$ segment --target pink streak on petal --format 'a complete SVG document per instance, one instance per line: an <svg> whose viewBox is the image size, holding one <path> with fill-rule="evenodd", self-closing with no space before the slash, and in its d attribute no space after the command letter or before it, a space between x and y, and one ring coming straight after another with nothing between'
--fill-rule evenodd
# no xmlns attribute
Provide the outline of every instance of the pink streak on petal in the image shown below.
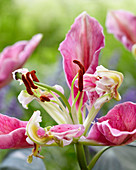
<svg viewBox="0 0 136 170"><path fill-rule="evenodd" d="M85 69L88 73L94 73L98 64L98 58L100 51L104 46L104 37L102 28L98 21L88 15L88 14L84 12L78 16L75 20L74 24L71 26L71 30L68 33L65 40L61 43L59 49L63 57L63 64L66 77L69 88L71 85L71 83L73 79L77 73L79 69L79 67L73 63L73 60L78 60L84 65Z"/></svg>
<svg viewBox="0 0 136 170"><path fill-rule="evenodd" d="M127 11L123 10L118 10L114 11L110 11L107 16L106 23L107 31L110 33L114 34L114 35L118 40L122 42L127 49L131 51L132 45L134 45L136 42L136 16L135 16L131 13Z"/></svg>
<svg viewBox="0 0 136 170"><path fill-rule="evenodd" d="M32 147L32 145L30 145L26 142L26 138L27 136L25 135L27 122L18 120L18 119L11 117L9 117L5 115L0 114L0 149L18 148L23 148Z"/></svg>
<svg viewBox="0 0 136 170"><path fill-rule="evenodd" d="M45 134L45 130L44 129L40 127L37 131L37 135L40 137L44 137Z"/></svg>
<svg viewBox="0 0 136 170"><path fill-rule="evenodd" d="M33 36L31 40L29 41L20 41L11 46L6 47L3 51L0 56L0 88L1 88L7 84L12 80L12 72L17 69L22 67L32 53L39 43L42 37L42 35L40 34L36 34L38 35Z"/></svg>
<svg viewBox="0 0 136 170"><path fill-rule="evenodd" d="M90 111L93 105L100 96L98 95L96 91L92 91L94 92L88 92L88 97L89 101L88 110Z"/></svg>

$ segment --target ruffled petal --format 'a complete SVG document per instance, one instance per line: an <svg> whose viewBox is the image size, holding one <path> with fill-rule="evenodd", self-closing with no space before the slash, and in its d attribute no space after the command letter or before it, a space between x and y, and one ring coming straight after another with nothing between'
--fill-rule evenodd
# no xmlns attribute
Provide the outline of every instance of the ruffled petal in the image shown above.
<svg viewBox="0 0 136 170"><path fill-rule="evenodd" d="M87 139L94 140L95 140L100 143L102 143L105 145L125 145L134 141L135 139L136 141L136 104L129 102L125 102L125 103L117 105L112 109L109 111L107 115L102 117L103 118L98 119L98 122L94 124L89 133Z"/></svg>

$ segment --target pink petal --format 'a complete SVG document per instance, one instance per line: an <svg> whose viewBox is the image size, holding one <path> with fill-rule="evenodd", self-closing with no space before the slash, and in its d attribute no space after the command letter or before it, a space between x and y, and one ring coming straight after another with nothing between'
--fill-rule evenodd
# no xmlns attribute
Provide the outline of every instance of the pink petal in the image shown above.
<svg viewBox="0 0 136 170"><path fill-rule="evenodd" d="M90 111L92 107L96 101L100 96L98 95L96 91L92 91L94 92L88 92L89 105L87 107L89 111Z"/></svg>
<svg viewBox="0 0 136 170"><path fill-rule="evenodd" d="M98 22L98 21L91 17L85 12L81 14L76 18L74 23L71 27L71 29L68 33L65 40L61 43L59 49L63 57L63 64L66 77L68 85L71 86L71 83L73 79L77 73L79 69L79 67L73 63L73 59L74 61L75 59L79 61L84 65L85 69L88 73L94 73L98 64L98 58L100 51L104 46L104 39L103 30L101 26Z"/></svg>
<svg viewBox="0 0 136 170"><path fill-rule="evenodd" d="M69 134L69 135L76 132L74 130L78 131L77 132L75 136L74 135L75 138L81 136L83 134L84 130L84 126L82 125L78 125L64 124L60 124L62 125L57 125L52 127L50 130L52 132L58 133L61 137L61 135L62 133L64 137ZM80 127L80 131L79 129Z"/></svg>
<svg viewBox="0 0 136 170"><path fill-rule="evenodd" d="M132 13L122 10L118 10L116 11L110 11L107 16L106 24L107 30L108 32L114 34L114 35L118 40L122 42L127 49L131 51L132 45L134 45L136 42L136 15L135 17Z"/></svg>
<svg viewBox="0 0 136 170"><path fill-rule="evenodd" d="M36 34L38 35L33 36L31 40L29 41L20 41L11 46L5 48L1 54L0 57L0 88L7 84L11 81L12 77L12 72L17 69L22 67L28 58L32 53L39 43L42 37L42 35L40 34Z"/></svg>
<svg viewBox="0 0 136 170"><path fill-rule="evenodd" d="M29 145L26 141L26 137L28 136L25 135L27 122L18 120L18 119L11 117L9 117L5 115L0 114L0 149L18 148L25 148L30 147L33 145Z"/></svg>
<svg viewBox="0 0 136 170"><path fill-rule="evenodd" d="M105 145L113 145L113 143L109 142L105 137L99 130L97 124L98 123L95 123L90 130L89 135L88 133L87 139L97 141L99 143L101 143Z"/></svg>
<svg viewBox="0 0 136 170"><path fill-rule="evenodd" d="M100 121L94 125L91 129L88 135L87 139L93 140L97 140L96 141L104 144L105 145L124 145L133 142L135 139L136 141L136 104L129 102L125 102L125 103L117 105L112 109L109 111L107 115L97 120Z"/></svg>
<svg viewBox="0 0 136 170"><path fill-rule="evenodd" d="M136 127L136 104L130 102L127 102L117 105L112 109L108 112L106 116L100 118L98 121L101 122L108 120L109 120L109 123L112 127L117 129L121 131L133 131Z"/></svg>

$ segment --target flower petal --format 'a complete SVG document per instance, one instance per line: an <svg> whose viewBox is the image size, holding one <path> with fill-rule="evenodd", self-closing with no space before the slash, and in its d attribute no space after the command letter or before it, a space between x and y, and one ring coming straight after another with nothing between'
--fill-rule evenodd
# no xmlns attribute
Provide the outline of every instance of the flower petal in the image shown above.
<svg viewBox="0 0 136 170"><path fill-rule="evenodd" d="M91 17L85 12L84 12L78 16L75 20L74 24L71 26L71 30L68 33L65 40L61 43L59 49L63 57L63 64L66 77L68 85L70 86L73 79L78 72L79 69L78 66L73 63L73 60L77 60L81 62L85 69L88 73L94 73L97 65L98 65L98 56L100 52L100 51L104 46L104 39L103 30L101 26L98 22L98 21Z"/></svg>
<svg viewBox="0 0 136 170"><path fill-rule="evenodd" d="M18 98L18 100L22 105L25 109L28 109L27 105L33 100L36 98L32 95L30 95L24 90L22 90L19 95Z"/></svg>
<svg viewBox="0 0 136 170"><path fill-rule="evenodd" d="M50 131L55 133L56 135L58 132L58 136L63 136L64 137L66 136L69 137L67 136L71 137L75 137L75 138L79 137L83 134L84 130L84 126L82 125L78 125L64 124L60 124L62 125L57 125L52 127L50 130Z"/></svg>
<svg viewBox="0 0 136 170"><path fill-rule="evenodd" d="M5 115L0 114L0 149L18 148L23 148L32 147L32 145L29 145L26 141L26 134L25 136L27 122L18 120L18 119L11 117L9 117Z"/></svg>
<svg viewBox="0 0 136 170"><path fill-rule="evenodd" d="M131 13L127 11L121 10L117 10L115 11L110 11L107 16L106 23L107 31L110 33L114 34L114 35L118 40L122 42L127 49L131 51L132 47L136 42L136 16L135 16Z"/></svg>
<svg viewBox="0 0 136 170"><path fill-rule="evenodd" d="M0 57L0 88L7 84L11 81L12 77L12 72L17 69L22 67L23 65L34 50L36 48L40 41L42 37L42 34L38 34L34 36L33 36L31 40L29 41L20 41L11 46L5 48L1 54Z"/></svg>
<svg viewBox="0 0 136 170"><path fill-rule="evenodd" d="M124 145L133 142L135 139L136 141L136 104L129 102L125 102L125 103L117 105L112 109L109 111L107 115L97 120L100 121L94 125L91 129L87 138L88 139L92 140L96 140L98 142L102 143L106 145Z"/></svg>

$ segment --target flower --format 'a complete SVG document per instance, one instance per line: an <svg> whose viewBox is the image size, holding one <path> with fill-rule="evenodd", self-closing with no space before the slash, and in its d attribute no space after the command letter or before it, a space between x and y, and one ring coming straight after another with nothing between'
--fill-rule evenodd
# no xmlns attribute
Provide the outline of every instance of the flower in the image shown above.
<svg viewBox="0 0 136 170"><path fill-rule="evenodd" d="M63 88L59 85L55 85L52 87L48 86L47 84L46 88L43 87L41 88L33 83L38 82L39 82L38 78L36 76L36 71L34 70L30 72L26 69L22 68L24 69L15 70L13 73L13 75L14 79L20 82L20 84L24 83L26 87L26 90L22 90L18 97L19 102L20 102L25 109L28 109L27 105L33 100L36 99L39 103L48 113L58 124L61 124L72 123L71 117L70 116L68 112L59 99L60 96L57 94L60 94L64 96L63 94L64 92ZM47 89L50 88L51 90Z"/></svg>
<svg viewBox="0 0 136 170"><path fill-rule="evenodd" d="M78 61L80 67L82 64L82 68L84 68L85 73L89 73L93 74L96 70L96 68L98 65L98 57L101 50L104 46L104 40L103 29L101 25L99 24L97 20L91 17L85 12L84 12L78 16L75 20L74 24L71 26L71 30L68 33L64 41L60 44L59 49L63 57L63 65L66 78L68 86L71 88L71 85L74 78L78 72L79 71L79 67L72 62L74 61ZM74 91L75 95L73 96L76 96L78 89L74 87ZM87 99L86 95L84 95L84 102L83 100L84 103ZM71 98L69 100L71 104L72 103ZM80 94L79 101L81 97L81 95Z"/></svg>
<svg viewBox="0 0 136 170"><path fill-rule="evenodd" d="M26 128L27 139L26 139L29 144L35 143L35 149L32 150L32 154L28 157L28 161L30 164L32 160L32 156L34 156L42 158L39 154L38 148L41 146L47 146L53 144L51 143L56 143L57 145L62 146L68 145L72 142L74 138L78 138L83 134L84 130L84 129L83 125L77 125L65 124L57 125L52 127L48 127L42 128L39 123L43 120L42 119L40 115L40 111L35 111L29 121Z"/></svg>
<svg viewBox="0 0 136 170"><path fill-rule="evenodd" d="M124 102L126 103L119 104L109 111L107 115L102 117L94 124L90 130L89 134L88 135L86 139L98 141L96 142L101 143L104 145L114 146L115 145L125 145L134 141L135 139L136 141L136 104L131 102Z"/></svg>
<svg viewBox="0 0 136 170"><path fill-rule="evenodd" d="M26 129L27 121L21 121L15 118L11 117L1 114L0 115L0 149L4 149L17 148L15 149L20 148L28 148L33 146L31 145L26 142L26 138L27 136L25 135Z"/></svg>
<svg viewBox="0 0 136 170"><path fill-rule="evenodd" d="M96 71L94 74L91 74L85 73L83 77L83 91L87 91L88 92L88 96L90 100L90 103L91 107L94 103L95 107L95 108L99 108L102 104L108 101L112 98L115 98L116 100L120 100L121 98L117 90L119 90L118 89L122 83L123 79L123 74L119 72L115 71L109 70L105 68L101 65L99 66L97 66ZM76 86L77 85L77 81L75 81ZM95 95L92 95L93 94ZM94 96L96 97L93 97Z"/></svg>
<svg viewBox="0 0 136 170"><path fill-rule="evenodd" d="M133 14L127 11L123 10L117 10L113 11L110 11L107 16L106 23L107 31L110 33L114 34L114 35L118 40L122 42L125 47L130 51L133 51L133 54L134 52L136 56L136 28L136 16Z"/></svg>
<svg viewBox="0 0 136 170"><path fill-rule="evenodd" d="M33 36L31 40L27 41L20 41L11 46L6 47L1 53L0 56L0 88L1 88L7 84L12 80L12 72L17 69L22 67L28 58L37 46L39 43L42 37L42 34L38 34L34 36Z"/></svg>
<svg viewBox="0 0 136 170"><path fill-rule="evenodd" d="M53 142L57 142L57 143L61 141L64 144L62 145L67 145L71 143L73 138L77 138L81 136L83 134L84 130L84 129L83 125L76 125L66 124L56 125L52 127L42 128L41 128L39 123L43 120L42 119L40 115L40 111L35 111L29 121L27 125L26 130L27 135L31 141L40 145L45 145L49 143L50 145L50 141Z"/></svg>
<svg viewBox="0 0 136 170"><path fill-rule="evenodd" d="M74 24L71 26L71 30L68 33L65 40L60 44L59 49L63 57L63 64L66 77L68 84L70 88L73 79L77 73L79 69L73 62L73 60L78 60L84 67L86 72L89 73L94 73L98 64L98 58L100 51L104 46L104 40L103 29L101 25L99 24L97 20L91 17L85 12L84 12L78 16L75 20Z"/></svg>

